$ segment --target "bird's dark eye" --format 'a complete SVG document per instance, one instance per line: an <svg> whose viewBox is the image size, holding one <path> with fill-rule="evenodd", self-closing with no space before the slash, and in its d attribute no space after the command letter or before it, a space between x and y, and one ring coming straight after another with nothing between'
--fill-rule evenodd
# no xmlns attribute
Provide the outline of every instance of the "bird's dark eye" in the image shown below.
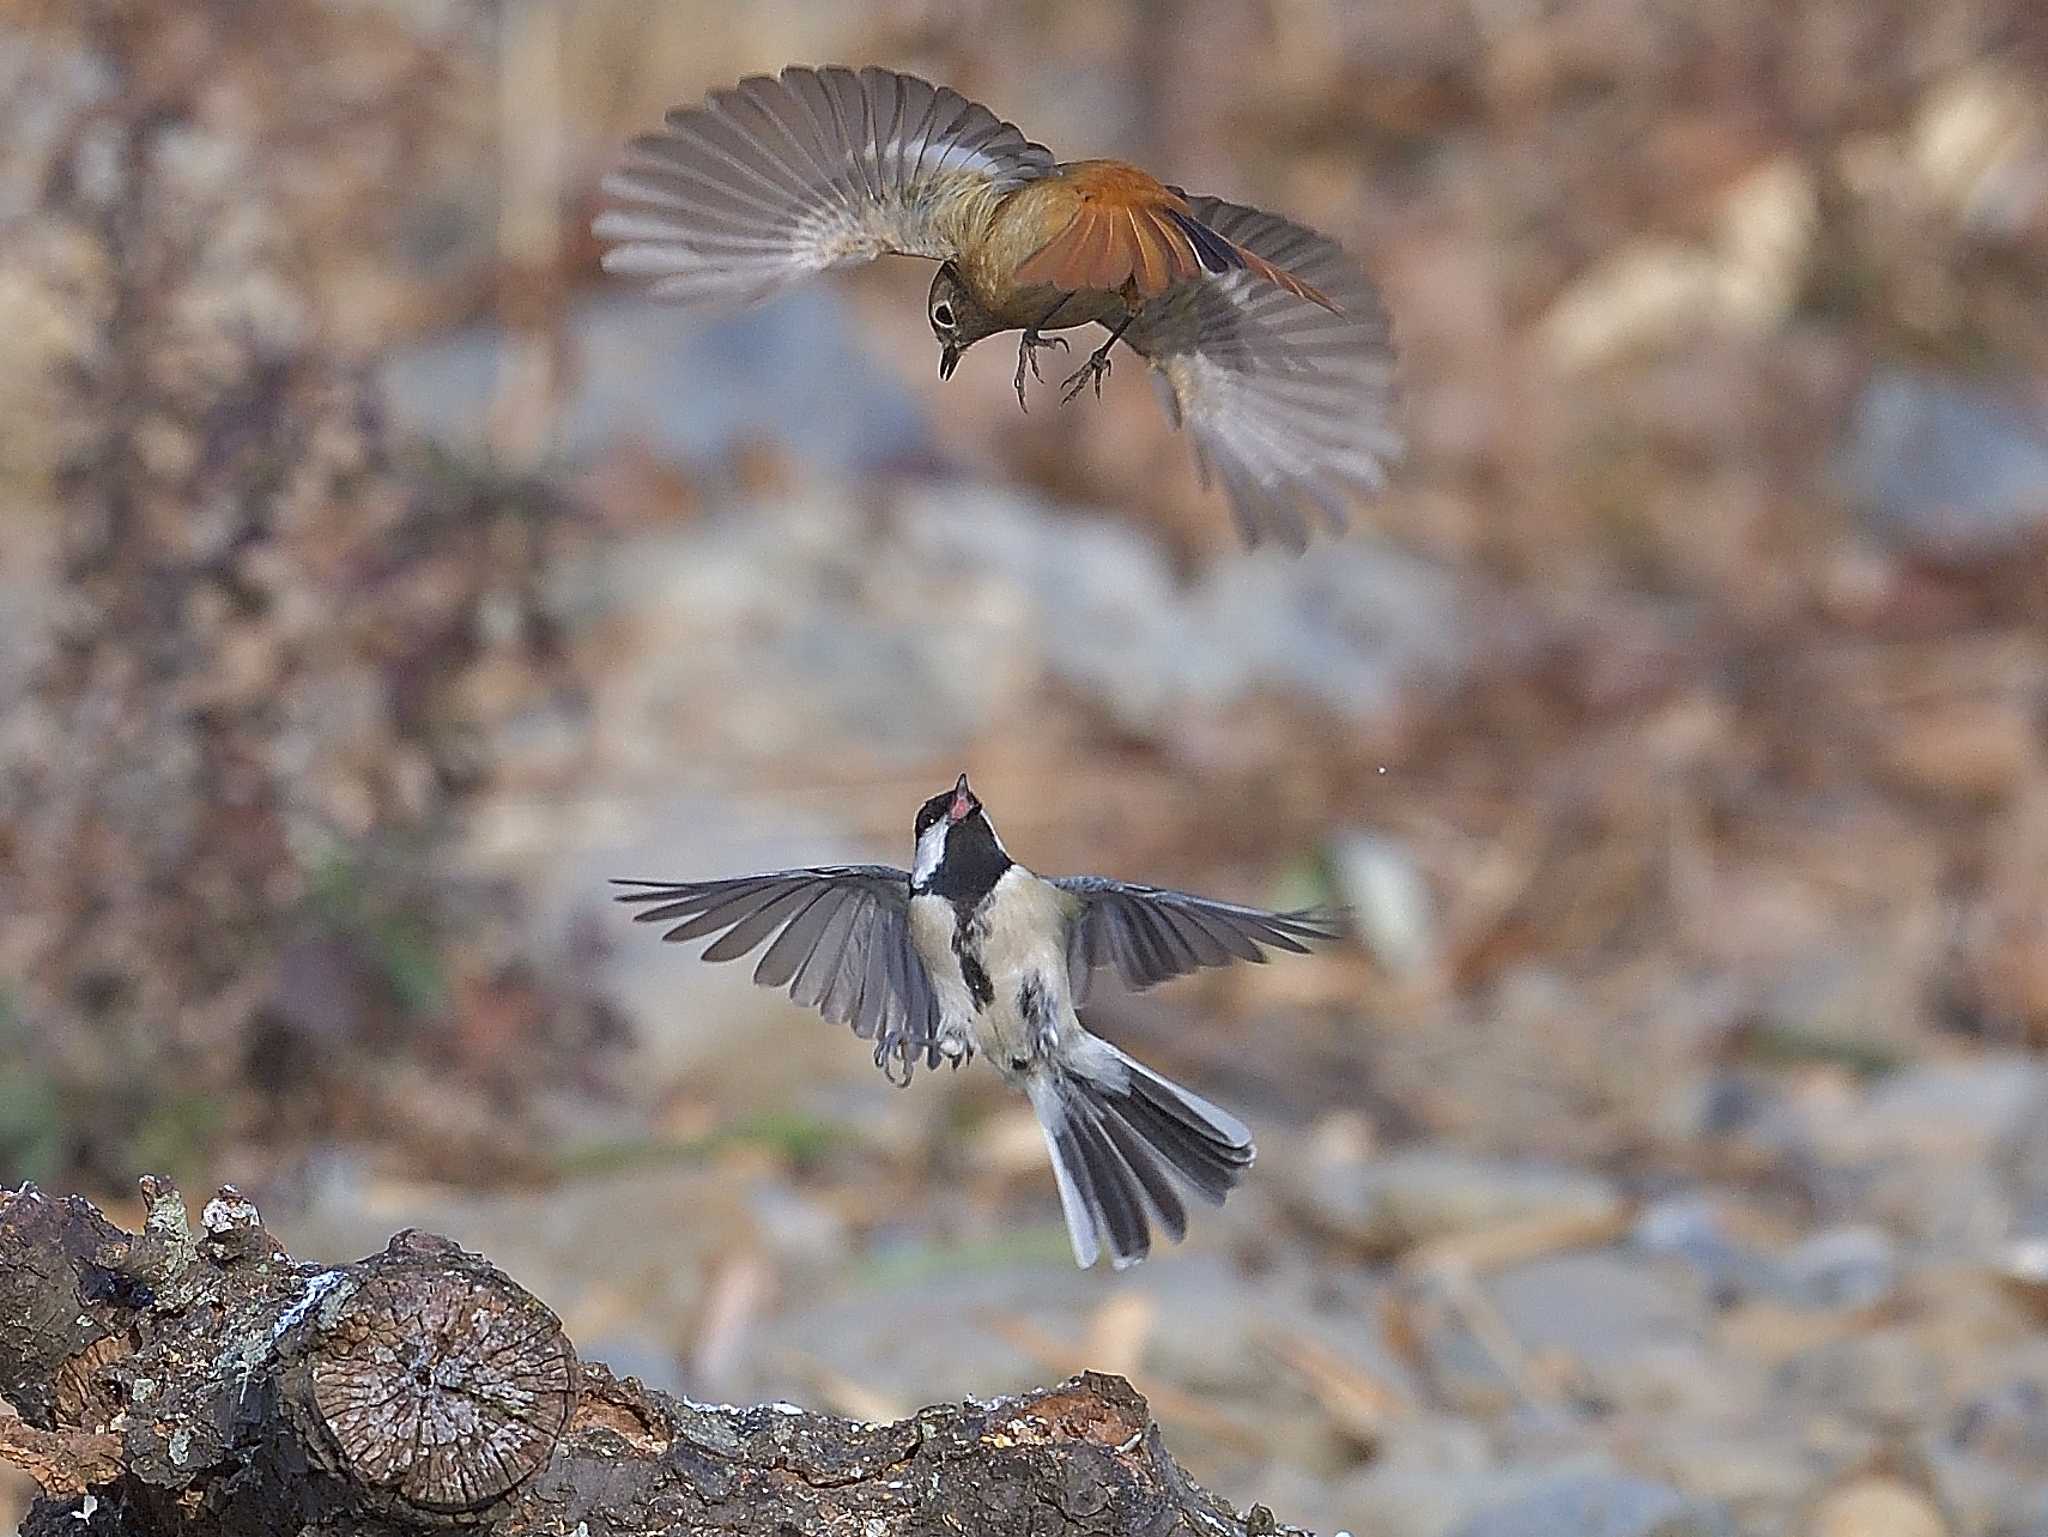
<svg viewBox="0 0 2048 1537"><path fill-rule="evenodd" d="M947 301L941 301L932 308L932 318L937 325L948 328L953 326L955 318L952 306Z"/></svg>

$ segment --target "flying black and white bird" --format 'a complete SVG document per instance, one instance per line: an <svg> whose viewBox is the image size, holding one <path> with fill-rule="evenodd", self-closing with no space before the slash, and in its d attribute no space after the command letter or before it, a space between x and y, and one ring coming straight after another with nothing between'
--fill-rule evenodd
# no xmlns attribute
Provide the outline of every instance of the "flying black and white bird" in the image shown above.
<svg viewBox="0 0 2048 1537"><path fill-rule="evenodd" d="M639 921L670 924L665 940L714 937L703 958L728 961L767 945L753 977L874 1041L875 1063L907 1084L917 1061L958 1065L980 1054L1030 1099L1045 1136L1076 1261L1087 1268L1105 1251L1118 1269L1146 1257L1155 1225L1176 1241L1186 1232L1185 1191L1219 1206L1254 1160L1252 1136L1235 1115L1160 1076L1086 1029L1076 1016L1098 971L1111 970L1133 990L1231 961L1263 962L1267 948L1306 954L1307 943L1337 938L1336 914L1316 909L1279 913L1096 876L1040 877L1010 857L963 772L955 786L925 801L916 818L913 870L874 865L828 866L701 882L620 881Z"/></svg>

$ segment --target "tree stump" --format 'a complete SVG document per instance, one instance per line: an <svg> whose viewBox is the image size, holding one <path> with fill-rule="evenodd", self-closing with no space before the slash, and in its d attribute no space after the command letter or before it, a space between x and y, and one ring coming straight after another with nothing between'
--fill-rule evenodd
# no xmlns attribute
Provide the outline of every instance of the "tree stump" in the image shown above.
<svg viewBox="0 0 2048 1537"><path fill-rule="evenodd" d="M31 1537L244 1537L302 1531L349 1537L460 1529L496 1537L636 1537L647 1534L1065 1537L1069 1534L1230 1537L1289 1531L1258 1506L1242 1517L1189 1482L1168 1453L1142 1399L1123 1379L1090 1373L1020 1397L932 1407L893 1425L862 1424L782 1405L739 1408L680 1400L580 1360L552 1312L485 1259L437 1236L408 1230L360 1263L329 1268L296 1264L232 1188L209 1201L196 1237L168 1180L144 1181L149 1216L142 1234L123 1234L83 1199L0 1191L0 1390L22 1417L0 1420L0 1458L27 1469L43 1490L22 1530Z"/></svg>

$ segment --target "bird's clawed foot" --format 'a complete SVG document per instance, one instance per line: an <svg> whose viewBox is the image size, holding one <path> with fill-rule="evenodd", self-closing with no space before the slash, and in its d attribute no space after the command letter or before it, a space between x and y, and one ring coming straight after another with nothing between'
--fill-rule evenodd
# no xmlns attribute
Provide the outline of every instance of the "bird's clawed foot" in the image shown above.
<svg viewBox="0 0 2048 1537"><path fill-rule="evenodd" d="M1044 337L1033 328L1021 332L1018 363L1014 379L1014 386L1022 409L1027 410L1025 383L1027 367L1032 379L1043 380L1036 360L1036 350L1057 346L1063 350L1069 349L1067 339L1062 336Z"/></svg>
<svg viewBox="0 0 2048 1537"><path fill-rule="evenodd" d="M963 1064L972 1061L975 1051L972 1040L963 1035L941 1034L938 1040L938 1048L941 1055L955 1071Z"/></svg>
<svg viewBox="0 0 2048 1537"><path fill-rule="evenodd" d="M1092 385L1096 398L1100 399L1102 380L1111 373L1110 350L1114 343L1114 336L1111 343L1099 349L1088 358L1078 370L1063 382L1062 404L1071 403L1085 389Z"/></svg>
<svg viewBox="0 0 2048 1537"><path fill-rule="evenodd" d="M902 1035L893 1035L885 1031L881 1034L874 1051L875 1066L882 1071L886 1080L896 1087L907 1087L913 1075L917 1057L925 1048L925 1042Z"/></svg>

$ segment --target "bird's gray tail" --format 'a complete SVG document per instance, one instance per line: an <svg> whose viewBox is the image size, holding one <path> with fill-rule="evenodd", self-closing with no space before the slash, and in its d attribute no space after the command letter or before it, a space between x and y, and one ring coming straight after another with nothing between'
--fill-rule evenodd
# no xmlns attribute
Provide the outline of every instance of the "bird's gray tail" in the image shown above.
<svg viewBox="0 0 2048 1537"><path fill-rule="evenodd" d="M1250 1166L1256 1153L1246 1126L1220 1107L1160 1076L1098 1038L1084 1035L1026 1085L1045 1135L1077 1264L1088 1268L1105 1248L1119 1270L1146 1257L1154 1223L1176 1242L1187 1230L1183 1188L1218 1206Z"/></svg>

